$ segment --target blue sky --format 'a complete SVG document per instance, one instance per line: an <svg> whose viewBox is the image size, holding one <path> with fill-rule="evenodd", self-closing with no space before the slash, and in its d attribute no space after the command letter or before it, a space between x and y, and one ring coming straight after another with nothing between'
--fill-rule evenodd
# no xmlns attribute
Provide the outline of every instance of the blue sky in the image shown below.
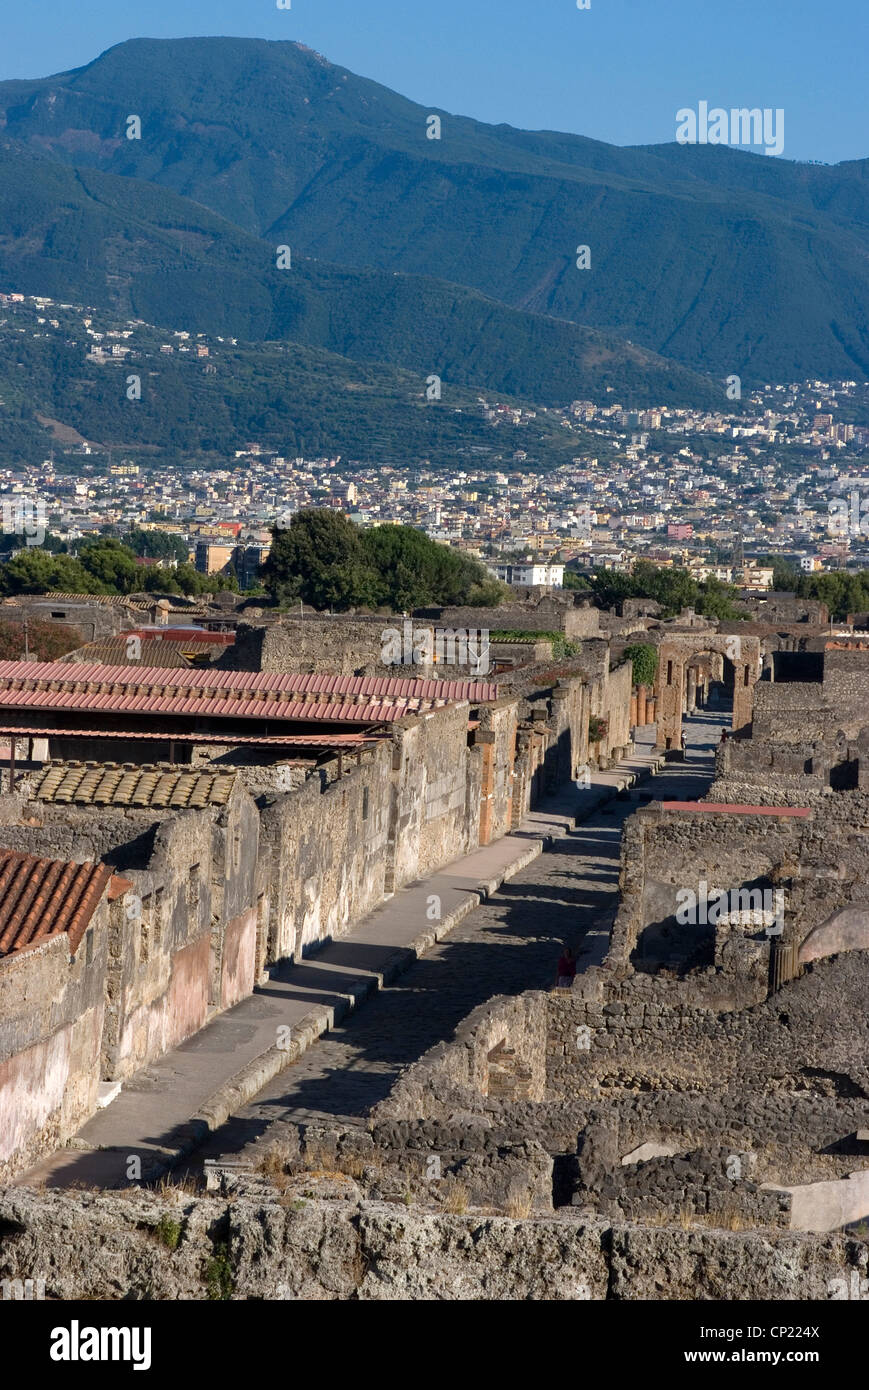
<svg viewBox="0 0 869 1390"><path fill-rule="evenodd" d="M785 112L785 158L835 161L869 156L869 112L865 73L869 44L869 0L621 0L591 0L590 10L578 11L574 0L292 0L291 10L278 10L276 0L6 0L0 19L0 77L36 77L82 65L124 38L225 34L301 40L329 59L426 104L493 122L570 131L622 145L674 140L676 110L707 100L711 106L782 108Z"/></svg>

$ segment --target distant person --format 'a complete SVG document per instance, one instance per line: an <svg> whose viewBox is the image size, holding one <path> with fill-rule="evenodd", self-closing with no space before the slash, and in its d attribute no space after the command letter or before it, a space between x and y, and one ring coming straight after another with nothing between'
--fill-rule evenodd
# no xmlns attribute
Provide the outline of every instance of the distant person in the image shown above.
<svg viewBox="0 0 869 1390"><path fill-rule="evenodd" d="M681 736L680 741L683 760L686 756L687 752L687 731L683 728L681 732Z"/></svg>
<svg viewBox="0 0 869 1390"><path fill-rule="evenodd" d="M556 988L571 989L576 973L576 959L572 950L569 946L565 946L558 962Z"/></svg>
<svg viewBox="0 0 869 1390"><path fill-rule="evenodd" d="M720 742L722 745L727 742L728 736L728 731L723 727L721 734L721 738Z"/></svg>

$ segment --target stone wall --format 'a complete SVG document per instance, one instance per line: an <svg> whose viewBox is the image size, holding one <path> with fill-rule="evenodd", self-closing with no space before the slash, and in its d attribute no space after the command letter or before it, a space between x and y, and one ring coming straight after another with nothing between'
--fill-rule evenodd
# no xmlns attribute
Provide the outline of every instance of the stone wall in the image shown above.
<svg viewBox="0 0 869 1390"><path fill-rule="evenodd" d="M784 866L796 866L803 847L804 821L765 815L663 813L653 805L638 812L625 826L622 842L620 883L621 901L613 928L608 964L612 969L626 971L633 961L648 969L657 964L670 964L681 969L713 964L733 978L720 980L720 1004L729 995L746 1003L745 986L751 994L765 987L769 942L757 942L753 961L747 959L754 945L747 941L743 952L734 940L731 960L722 959L716 928L699 920L682 925L676 920L677 909L688 900L678 896L680 890L693 892L700 900L705 882L710 899L715 891L736 892L753 888L774 892L773 875ZM786 905L793 913L794 905L785 894ZM747 930L747 936L758 936L756 931Z"/></svg>
<svg viewBox="0 0 869 1390"><path fill-rule="evenodd" d="M271 800L262 811L262 887L269 885L269 961L296 958L323 941L342 936L388 894L471 852L480 842L483 783L483 743L469 745L467 703L438 708L393 726L390 742L381 743L367 760L335 782L313 777L291 795ZM490 837L507 832L513 811L509 759L497 769L490 758L492 776L489 797ZM509 755L515 732L515 704L485 709L485 720L495 754Z"/></svg>
<svg viewBox="0 0 869 1390"><path fill-rule="evenodd" d="M529 992L514 998L496 997L471 1012L458 1027L452 1040L437 1044L401 1076L387 1098L376 1107L372 1117L374 1127L423 1119L448 1121L459 1104L474 1105L476 1100L490 1095L494 1073L497 1099L542 1100L544 1088L547 1023L546 994Z"/></svg>
<svg viewBox="0 0 869 1390"><path fill-rule="evenodd" d="M413 620L389 613L381 615L334 615L287 616L262 624L241 623L235 646L217 663L232 669L367 676L463 679L488 676L489 670L477 670L474 663L481 654L494 663L495 649L479 652L476 630L497 631L498 624L438 621L417 616ZM461 635L453 636L457 628L466 633L468 628L474 629L471 652L461 647ZM514 645L507 654L514 658L518 653Z"/></svg>
<svg viewBox="0 0 869 1390"><path fill-rule="evenodd" d="M827 607L819 601L801 598L786 592L770 591L760 596L743 596L740 601L744 608L754 616L756 620L776 624L799 624L820 625L829 623L829 613Z"/></svg>
<svg viewBox="0 0 869 1390"><path fill-rule="evenodd" d="M70 807L4 797L5 820L15 805L24 824L0 826L0 841L5 847L76 861L103 860L122 873L128 887L122 904L114 907L107 927L107 952L92 967L90 979L106 1001L105 1015L100 1014L97 1054L104 1080L123 1079L203 1027L210 1009L226 1007L249 994L265 963L265 935L260 929L265 889L258 890L259 813L239 780L225 808L177 813L157 823L151 810ZM29 997L29 1008L38 1012L43 995L34 988Z"/></svg>
<svg viewBox="0 0 869 1390"><path fill-rule="evenodd" d="M325 941L341 936L388 896L506 833L543 797L577 776L588 758L588 720L593 706L610 721L606 750L623 732L630 701L630 667L610 672L607 642L590 641L579 658L551 670L525 672L501 699L473 708L466 702L438 707L395 723L386 738L347 771L335 760L311 771L302 784L282 793L280 774L252 768L238 774L227 806L167 814L154 809L63 805L33 801L26 777L15 794L0 797L0 845L67 860L104 860L128 881L124 896L114 907L87 978L95 1003L69 990L49 1034L6 1038L7 1087L1 1104L27 1109L22 1094L37 1072L60 1107L28 1121L36 1137L21 1149L22 1163L81 1123L94 1110L98 1080L125 1080L203 1027L210 1015L249 996L269 965L301 956ZM482 1029L477 1084L508 1095L543 1093L543 1041L527 1020L514 1047L511 1027ZM26 1008L9 1016L41 1019L57 988L39 973L28 988Z"/></svg>
<svg viewBox="0 0 869 1390"><path fill-rule="evenodd" d="M498 631L561 632L570 641L599 635L599 610L591 606L575 603L570 599L545 596L527 603L505 603L493 608L463 606L419 609L414 612L414 618L432 620L442 627Z"/></svg>
<svg viewBox="0 0 869 1390"><path fill-rule="evenodd" d="M784 1069L792 1075L810 1069L826 1074L859 1077L867 1073L866 1061L855 1061L855 1021L862 1016L859 1000L869 977L869 956L856 952L820 962L765 1001L736 1013L724 1013L683 1002L675 989L670 1005L633 996L626 988L623 999L585 998L581 990L547 995L548 1027L547 1060L547 1099L596 1100L605 1088L686 1092L705 1089L712 1077L718 1090L733 1084L732 1104L738 1109L750 1089L764 1089L763 1079Z"/></svg>
<svg viewBox="0 0 869 1390"><path fill-rule="evenodd" d="M104 1011L104 983L107 967L109 914L118 910L104 899L96 910L74 960L69 957L69 939L64 933L0 959L0 1185L46 1151L65 1143L96 1108Z"/></svg>
<svg viewBox="0 0 869 1390"><path fill-rule="evenodd" d="M260 883L268 892L268 960L272 962L300 957L307 949L324 940L339 937L384 898L389 866L389 838L392 797L392 745L381 743L367 760L336 782L313 776L293 794L272 800L262 809Z"/></svg>
<svg viewBox="0 0 869 1390"><path fill-rule="evenodd" d="M116 636L130 626L141 627L150 623L150 616L141 610L120 604L89 603L47 598L43 595L22 596L6 599L0 603L0 621L20 623L27 619L31 621L47 621L70 627L74 637L80 637L81 644Z"/></svg>
<svg viewBox="0 0 869 1390"><path fill-rule="evenodd" d="M783 683L762 682L756 687L753 716L752 742L770 740L801 743L805 740L807 730L817 731L821 735L833 733L838 721L837 713L824 701L822 684L807 682Z"/></svg>
<svg viewBox="0 0 869 1390"><path fill-rule="evenodd" d="M401 725L395 732L393 766L396 776L393 782L390 837L392 844L393 888L401 887L470 852L478 846L482 772L482 761L479 747L468 747L469 706L465 702L430 711Z"/></svg>
<svg viewBox="0 0 869 1390"><path fill-rule="evenodd" d="M480 752L481 805L480 812L479 843L485 845L509 832L521 817L516 775L519 721L519 703L514 699L504 699L482 707L480 711L480 724L473 736L474 745Z"/></svg>
<svg viewBox="0 0 869 1390"><path fill-rule="evenodd" d="M123 915L112 932L107 986L108 1006L104 1044L104 1066L107 1079L125 1079L205 1025L212 989L211 924L211 859L213 847L211 817L193 812L167 820L157 831L153 855L146 870L131 870L126 876L130 882Z"/></svg>
<svg viewBox="0 0 869 1390"><path fill-rule="evenodd" d="M857 733L861 724L866 724L867 694L869 687L869 650L841 650L829 645L824 652L823 694L825 700L843 716L845 725Z"/></svg>
<svg viewBox="0 0 869 1390"><path fill-rule="evenodd" d="M220 663L235 669L274 672L319 672L344 675L391 674L382 664L382 634L387 627L401 625L401 619L389 616L375 617L328 616L324 614L306 617L285 616L265 624L240 623L235 646Z"/></svg>
<svg viewBox="0 0 869 1390"><path fill-rule="evenodd" d="M693 637L674 628L666 632L660 644L655 689L657 701L658 742L661 747L679 747L682 717L689 702L689 670L698 658L709 654L730 661L734 667L733 712L732 728L736 731L748 729L752 721L755 687L761 673L761 644L757 636L721 635L707 631L698 631Z"/></svg>
<svg viewBox="0 0 869 1390"><path fill-rule="evenodd" d="M518 1220L476 1213L415 1212L398 1203L361 1201L347 1182L339 1199L287 1201L257 1183L226 1198L146 1193L103 1195L9 1189L0 1200L0 1278L46 1277L46 1296L63 1300L206 1300L210 1295L208 1275L220 1245L225 1245L230 1294L234 1300L558 1300L753 1300L824 1301L844 1296L838 1290L866 1278L866 1243L842 1236L814 1237L791 1232L763 1233L651 1228L602 1220ZM167 1226L179 1228L180 1241L174 1250L158 1237Z"/></svg>

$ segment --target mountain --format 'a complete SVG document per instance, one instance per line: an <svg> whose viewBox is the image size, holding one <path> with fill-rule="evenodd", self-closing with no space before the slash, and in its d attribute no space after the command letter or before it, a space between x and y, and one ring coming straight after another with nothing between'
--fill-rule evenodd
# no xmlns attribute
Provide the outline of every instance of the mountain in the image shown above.
<svg viewBox="0 0 869 1390"><path fill-rule="evenodd" d="M525 132L431 110L334 65L298 43L237 39L140 40L117 45L83 68L41 80L0 83L0 125L8 137L57 161L149 182L203 204L252 236L340 266L430 277L469 287L514 308L613 332L651 351L721 376L735 372L752 381L869 374L869 160L823 168L714 146L619 147L557 132ZM576 246L591 246L591 270L576 269ZM426 138L429 115L442 117L442 139ZM141 118L142 139L125 138L130 115Z"/></svg>
<svg viewBox="0 0 869 1390"><path fill-rule="evenodd" d="M289 269L278 269L275 246L251 236L198 204L141 180L68 167L24 150L8 140L0 142L0 287L108 309L166 328L230 335L253 342L286 340L363 362L391 364L417 373L421 382L434 373L450 384L510 394L548 405L566 404L577 398L605 398L608 385L617 389L621 404L722 405L724 386L608 334L509 307L460 286L419 277L338 267L294 255Z"/></svg>

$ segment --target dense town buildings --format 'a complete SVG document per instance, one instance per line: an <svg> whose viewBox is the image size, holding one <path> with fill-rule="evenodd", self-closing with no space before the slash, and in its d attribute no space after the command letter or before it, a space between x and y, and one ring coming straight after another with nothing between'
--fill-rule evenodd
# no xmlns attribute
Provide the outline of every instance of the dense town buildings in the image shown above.
<svg viewBox="0 0 869 1390"><path fill-rule="evenodd" d="M480 397L475 410L488 422L493 442L439 469L417 460L290 457L242 439L232 457L179 456L174 464L152 464L147 450L113 450L89 441L56 442L50 457L34 470L0 461L0 490L6 509L4 528L31 537L36 506L52 531L73 542L104 527L155 527L179 534L202 572L215 573L233 564L245 587L254 583L276 519L310 506L337 507L362 524L408 524L484 558L494 566L547 566L572 560L584 567L623 567L640 557L764 589L770 587L769 556L809 570L869 567L869 383L818 380L748 390L738 403L723 398L720 412L653 407L641 412L582 400L548 412ZM154 345L152 330L137 322L112 325L104 314L14 294L0 295L0 314L22 334L54 334L86 351L101 350L102 371L120 371L119 362L149 367L163 352L204 356L212 367L233 342L176 332L172 342ZM547 469L535 453L541 413L577 440L573 462Z"/></svg>

